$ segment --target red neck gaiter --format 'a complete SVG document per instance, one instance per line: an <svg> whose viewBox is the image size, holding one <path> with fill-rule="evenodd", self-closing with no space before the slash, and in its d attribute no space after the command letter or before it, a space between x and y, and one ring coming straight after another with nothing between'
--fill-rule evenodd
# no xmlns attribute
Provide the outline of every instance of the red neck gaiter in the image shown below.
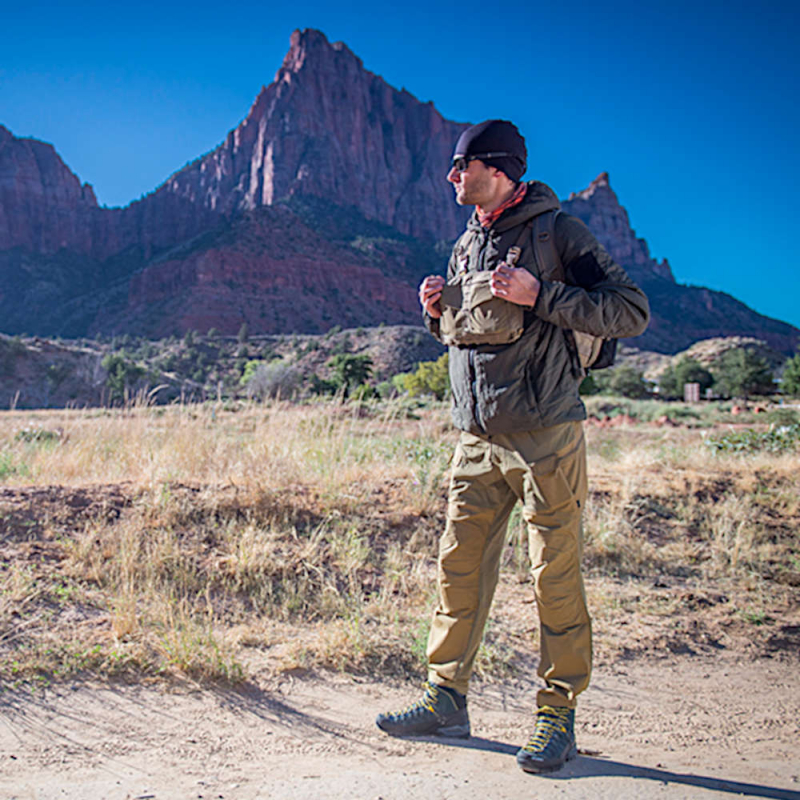
<svg viewBox="0 0 800 800"><path fill-rule="evenodd" d="M482 227L487 228L491 226L500 216L504 211L517 205L524 199L527 189L527 183L520 183L514 193L496 209L488 213L484 212L478 206L477 211L478 219Z"/></svg>

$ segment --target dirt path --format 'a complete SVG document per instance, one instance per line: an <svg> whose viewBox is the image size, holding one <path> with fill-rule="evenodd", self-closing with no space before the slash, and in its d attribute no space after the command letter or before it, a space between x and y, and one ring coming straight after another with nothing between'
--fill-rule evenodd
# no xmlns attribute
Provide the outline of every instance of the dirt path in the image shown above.
<svg viewBox="0 0 800 800"><path fill-rule="evenodd" d="M800 799L800 689L796 665L791 662L685 658L651 664L631 663L598 673L578 714L580 756L560 772L548 777L524 775L515 765L514 753L529 731L534 684L525 682L478 686L470 699L474 738L466 742L393 740L378 732L372 721L377 712L412 699L414 689L345 678L287 679L275 686L234 691L165 691L161 686L73 685L34 694L0 693L0 797L39 800L246 800L250 798L331 798L399 800L403 798L489 798L501 800L552 795L561 798L718 798L740 796Z"/></svg>

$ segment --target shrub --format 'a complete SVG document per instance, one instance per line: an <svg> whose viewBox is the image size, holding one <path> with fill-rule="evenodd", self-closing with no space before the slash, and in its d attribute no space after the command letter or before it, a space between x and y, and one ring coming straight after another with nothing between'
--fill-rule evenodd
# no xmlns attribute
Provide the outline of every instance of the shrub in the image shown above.
<svg viewBox="0 0 800 800"><path fill-rule="evenodd" d="M26 427L18 431L15 435L15 441L23 441L29 443L40 443L49 444L57 442L61 439L63 434L58 431L54 431L41 428Z"/></svg>
<svg viewBox="0 0 800 800"><path fill-rule="evenodd" d="M765 452L775 454L796 451L800 445L800 423L790 426L774 427L766 431L758 431L751 429L733 431L717 436L710 436L704 441L712 450L722 453L742 453Z"/></svg>
<svg viewBox="0 0 800 800"><path fill-rule="evenodd" d="M290 397L295 393L300 382L300 374L296 368L277 359L268 363L257 361L251 361L247 363L244 374L241 380L249 397L260 399L267 397Z"/></svg>
<svg viewBox="0 0 800 800"><path fill-rule="evenodd" d="M582 396L590 396L598 393L599 388L592 374L590 373L585 376L579 387L579 394Z"/></svg>
<svg viewBox="0 0 800 800"><path fill-rule="evenodd" d="M332 354L342 354L350 352L352 349L352 343L349 334L346 334L335 343L331 349Z"/></svg>
<svg viewBox="0 0 800 800"><path fill-rule="evenodd" d="M381 381L375 388L379 397L386 400L396 394L397 390L393 383L390 381Z"/></svg>
<svg viewBox="0 0 800 800"><path fill-rule="evenodd" d="M322 378L314 372L310 378L310 390L312 394L319 395L332 395L336 393L337 389L337 385L332 381Z"/></svg>
<svg viewBox="0 0 800 800"><path fill-rule="evenodd" d="M800 414L793 410L788 408L777 408L768 412L766 416L766 421L771 424L779 426L791 426L800 423Z"/></svg>
<svg viewBox="0 0 800 800"><path fill-rule="evenodd" d="M372 399L376 397L376 392L373 387L366 383L359 384L361 385L356 386L351 395L351 399L355 401L363 401Z"/></svg>
<svg viewBox="0 0 800 800"><path fill-rule="evenodd" d="M448 365L448 354L446 353L435 361L421 362L414 373L402 373L393 377L393 382L396 387L412 396L431 394L440 400L445 398L449 393L450 389Z"/></svg>
<svg viewBox="0 0 800 800"><path fill-rule="evenodd" d="M699 383L701 392L711 387L714 381L713 375L695 359L683 356L674 366L667 367L658 379L659 393L661 397L674 399L683 397L685 383Z"/></svg>

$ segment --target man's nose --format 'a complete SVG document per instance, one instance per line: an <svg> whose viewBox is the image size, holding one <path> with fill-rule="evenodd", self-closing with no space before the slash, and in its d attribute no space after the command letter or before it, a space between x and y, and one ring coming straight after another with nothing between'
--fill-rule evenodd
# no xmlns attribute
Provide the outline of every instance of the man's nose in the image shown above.
<svg viewBox="0 0 800 800"><path fill-rule="evenodd" d="M447 180L452 183L455 184L460 182L460 172L454 167L453 166L447 175Z"/></svg>

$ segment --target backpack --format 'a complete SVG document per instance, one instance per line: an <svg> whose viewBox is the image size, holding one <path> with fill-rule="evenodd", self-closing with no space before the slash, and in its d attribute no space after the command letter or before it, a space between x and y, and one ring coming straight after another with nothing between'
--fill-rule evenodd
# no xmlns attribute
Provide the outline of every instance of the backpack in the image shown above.
<svg viewBox="0 0 800 800"><path fill-rule="evenodd" d="M565 282L565 271L556 247L554 230L556 217L561 210L553 210L537 215L532 221L532 233L534 253L541 270L541 276L546 280ZM584 372L610 367L614 363L617 346L617 338L606 338L583 332L564 329L568 347Z"/></svg>

